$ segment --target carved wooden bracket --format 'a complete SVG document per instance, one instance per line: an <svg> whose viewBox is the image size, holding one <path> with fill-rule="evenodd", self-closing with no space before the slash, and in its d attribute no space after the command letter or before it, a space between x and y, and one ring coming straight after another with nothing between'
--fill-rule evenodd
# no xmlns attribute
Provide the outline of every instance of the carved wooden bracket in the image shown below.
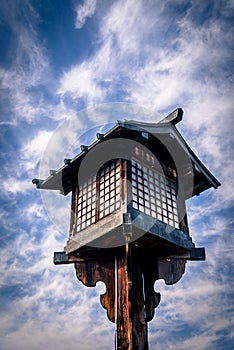
<svg viewBox="0 0 234 350"><path fill-rule="evenodd" d="M101 305L106 309L108 318L111 322L115 322L115 263L114 259L107 260L95 259L97 260L88 259L84 262L75 263L76 275L79 280L87 287L94 287L98 281L104 282L106 286L106 293L100 296Z"/></svg>
<svg viewBox="0 0 234 350"><path fill-rule="evenodd" d="M106 292L100 296L101 304L106 310L109 321L117 323L118 345L118 349L124 350L131 349L148 350L147 329L147 323L153 319L156 307L160 304L160 293L155 292L154 287L154 283L159 279L164 279L166 284L172 284L177 282L182 276L185 270L186 259L164 259L155 257L153 252L139 250L135 246L131 246L130 254L127 258L124 246L110 251L106 254L99 251L96 258L87 258L80 262L75 262L76 276L85 286L94 287L98 281L104 282L106 287ZM131 327L130 334L126 329Z"/></svg>

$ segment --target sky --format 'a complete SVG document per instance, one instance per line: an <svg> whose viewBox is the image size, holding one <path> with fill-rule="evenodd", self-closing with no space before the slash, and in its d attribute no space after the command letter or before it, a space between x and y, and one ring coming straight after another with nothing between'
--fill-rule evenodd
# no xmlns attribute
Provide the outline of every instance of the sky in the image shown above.
<svg viewBox="0 0 234 350"><path fill-rule="evenodd" d="M63 163L63 158L77 155L81 143L89 144L94 141L96 132L108 130L117 118L156 122L180 106L184 111L184 117L178 129L194 151L222 184L217 190L210 189L187 202L190 233L197 247L206 247L206 261L186 263L186 273L177 284L168 287L163 280L155 282L155 290L161 293L162 300L156 311L155 317L149 324L149 337L150 349L193 350L228 350L233 348L234 325L233 304L233 57L233 30L234 0L115 0L55 0L2 0L0 4L0 78L1 208L0 259L1 263L0 286L0 348L4 350L22 349L27 350L58 349L109 350L114 348L115 325L109 322L99 302L99 295L105 292L104 284L99 282L95 288L84 287L76 278L73 265L54 266L53 251L63 251L68 235L70 197L35 189L31 179L48 177L50 169L58 169Z"/></svg>

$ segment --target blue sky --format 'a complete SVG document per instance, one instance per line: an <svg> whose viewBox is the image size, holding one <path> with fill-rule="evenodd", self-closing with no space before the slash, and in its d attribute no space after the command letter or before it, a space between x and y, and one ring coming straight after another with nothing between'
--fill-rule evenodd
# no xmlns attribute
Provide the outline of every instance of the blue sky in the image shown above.
<svg viewBox="0 0 234 350"><path fill-rule="evenodd" d="M96 133L123 116L155 123L178 106L184 109L184 118L178 128L192 148L223 185L217 190L211 189L188 202L190 230L196 246L206 246L206 262L188 262L185 275L176 285L166 286L162 280L156 283L155 288L163 296L154 319L149 325L150 349L193 350L228 350L233 348L233 155L233 18L234 4L232 0L214 1L184 0L122 0L118 1L102 0L67 1L39 0L2 0L0 6L0 61L1 219L0 332L0 348L6 350L23 349L38 350L50 348L62 349L107 350L114 348L114 325L107 320L105 312L99 304L99 294L106 290L100 282L96 288L86 288L76 279L73 266L53 266L53 252L62 250L67 241L69 214L69 199L55 193L40 193L31 183L32 178L48 175L49 169L56 169L61 166L65 155L74 156L81 141L93 142Z"/></svg>

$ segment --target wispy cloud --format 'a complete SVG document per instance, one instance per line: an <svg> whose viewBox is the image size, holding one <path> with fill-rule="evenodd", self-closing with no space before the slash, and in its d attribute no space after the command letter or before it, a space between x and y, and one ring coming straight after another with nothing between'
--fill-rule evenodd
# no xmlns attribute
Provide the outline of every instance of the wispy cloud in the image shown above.
<svg viewBox="0 0 234 350"><path fill-rule="evenodd" d="M64 74L61 80L60 85L58 92L61 95L70 94L73 99L86 99L88 104L90 102L93 103L103 101L105 98L105 90L101 86L101 80L99 76L98 77L99 66L98 62L94 62L90 64L85 62L80 65L73 68L68 72Z"/></svg>
<svg viewBox="0 0 234 350"><path fill-rule="evenodd" d="M1 331L4 336L1 340L1 347L14 350L16 342L22 348L40 349L49 346L61 349L66 345L69 349L77 344L77 331L80 335L79 344L85 349L93 349L93 339L99 339L96 349L109 349L112 345L113 326L106 318L105 312L98 304L98 295L106 290L101 284L96 289L88 289L76 280L74 269L70 266L55 267L52 262L52 250L58 250L60 242L56 239L56 233L52 227L44 229L42 237L35 236L37 229L35 220L29 232L18 230L18 235L11 246L6 246L2 251L1 261L2 271L0 282L2 300L8 305L6 314L4 318L5 322L1 324ZM98 327L90 331L91 337L87 337L87 330L92 322L94 313ZM69 340L72 333L74 341ZM12 272L9 274L9 267ZM103 340L106 345L103 347ZM45 218L41 222L45 222Z"/></svg>
<svg viewBox="0 0 234 350"><path fill-rule="evenodd" d="M105 101L112 96L112 91L117 89L121 85L121 98L153 109L162 110L167 106L175 106L179 104L185 107L192 115L196 112L194 127L199 128L204 121L204 113L208 119L206 109L212 102L218 107L217 115L223 112L230 100L230 91L228 87L231 83L231 78L220 80L220 70L225 70L225 62L231 59L230 55L231 29L220 23L220 19L209 21L201 28L193 21L197 5L192 3L183 17L178 16L175 21L166 22L171 2L165 2L165 6L157 6L153 1L146 6L143 2L119 1L113 3L99 25L100 45L91 59L69 69L61 79L58 93L62 95L71 94L73 99L86 99L89 104ZM176 35L171 35L170 26L173 26ZM205 70L205 80L199 79ZM203 113L198 113L199 109Z"/></svg>
<svg viewBox="0 0 234 350"><path fill-rule="evenodd" d="M0 69L1 91L1 98L7 100L9 104L11 119L16 120L21 119L29 122L41 113L40 104L33 101L32 89L48 82L50 76L49 63L43 47L38 41L35 23L38 23L38 17L32 6L26 1L21 1L20 6L18 2L10 3L4 2L1 7L5 24L9 27L12 32L12 39L9 43L9 49L11 52L11 58L7 66ZM9 119L9 111L8 116Z"/></svg>
<svg viewBox="0 0 234 350"><path fill-rule="evenodd" d="M140 2L135 3L130 1L126 2L123 1L111 4L110 10L99 26L99 39L100 43L98 49L90 59L73 67L62 75L60 82L60 86L57 93L63 97L67 94L71 95L73 99L85 99L88 105L105 102L110 98L116 88L121 85L122 92L121 95L127 92L129 82L128 81L131 77L131 73L135 59L133 58L138 55L141 35L139 36L139 27L135 25L137 22L137 18L142 19ZM128 83L125 87L120 83Z"/></svg>
<svg viewBox="0 0 234 350"><path fill-rule="evenodd" d="M35 137L31 138L23 145L20 154L21 152L21 159L23 160L24 170L27 171L31 169L35 169L38 163L42 157L44 151L53 133L52 131L42 130L40 130Z"/></svg>
<svg viewBox="0 0 234 350"><path fill-rule="evenodd" d="M3 190L5 193L7 192L15 194L21 193L25 193L27 190L31 189L31 187L30 183L26 180L22 181L22 179L16 179L15 177L11 177L13 178L2 179L2 186Z"/></svg>
<svg viewBox="0 0 234 350"><path fill-rule="evenodd" d="M84 0L83 4L82 5L78 4L75 9L76 13L75 26L76 29L81 29L85 24L88 18L90 18L94 15L96 7L96 0Z"/></svg>

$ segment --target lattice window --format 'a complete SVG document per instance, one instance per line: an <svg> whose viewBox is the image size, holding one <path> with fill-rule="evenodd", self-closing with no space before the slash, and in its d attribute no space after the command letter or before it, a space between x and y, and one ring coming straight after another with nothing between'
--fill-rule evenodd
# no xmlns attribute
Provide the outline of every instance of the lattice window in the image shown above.
<svg viewBox="0 0 234 350"><path fill-rule="evenodd" d="M79 190L78 205L77 210L78 208L77 217L77 231L83 230L84 229L94 223L95 223L96 217L96 177L94 176L87 181L86 181L81 185Z"/></svg>
<svg viewBox="0 0 234 350"><path fill-rule="evenodd" d="M99 219L103 218L116 210L120 208L120 159L112 162L108 165L103 168L100 172L99 179L100 186L99 193L99 206L98 210L99 214Z"/></svg>
<svg viewBox="0 0 234 350"><path fill-rule="evenodd" d="M179 228L179 223L177 205L177 183L171 179L166 177L155 170L149 167L134 161L132 161L132 167L131 165L132 175L132 207L142 212L168 224L176 228Z"/></svg>
<svg viewBox="0 0 234 350"><path fill-rule="evenodd" d="M100 170L97 175L92 177L87 181L82 184L79 189L77 212L77 232L78 232L93 224L99 220L119 209L121 204L120 199L121 176L120 172L121 164L121 160L114 160L103 166Z"/></svg>

